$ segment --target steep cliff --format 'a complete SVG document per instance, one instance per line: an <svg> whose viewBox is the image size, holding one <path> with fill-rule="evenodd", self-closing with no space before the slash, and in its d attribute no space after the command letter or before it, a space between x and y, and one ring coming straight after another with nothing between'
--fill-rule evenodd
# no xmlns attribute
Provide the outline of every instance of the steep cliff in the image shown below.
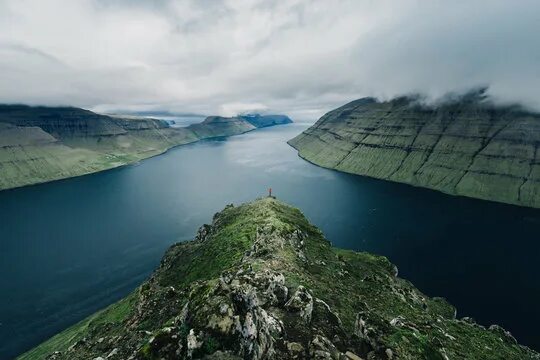
<svg viewBox="0 0 540 360"><path fill-rule="evenodd" d="M50 108L46 107L32 107L21 105L0 105L0 190L44 182L91 173L135 162L162 153L172 147L211 137L236 135L264 126L239 118L208 117L204 122L183 128L171 127L164 121L153 119L100 115L87 110L67 107ZM291 122L287 117L288 121L268 121L275 125Z"/></svg>
<svg viewBox="0 0 540 360"><path fill-rule="evenodd" d="M272 198L265 198L237 207L230 205L215 215L211 224L202 226L193 241L176 244L169 249L154 274L128 297L66 330L25 354L19 359L183 359L190 358L223 359L518 359L540 359L540 354L518 344L509 332L496 325L486 328L466 318L455 319L456 310L442 298L430 298L419 291L407 281L397 277L397 269L384 257L333 248L318 229L309 223L300 211Z"/></svg>
<svg viewBox="0 0 540 360"><path fill-rule="evenodd" d="M239 117L249 122L253 125L258 128L271 126L275 125L288 123L292 123L292 120L288 116L284 115L264 115L255 114L251 115L244 115Z"/></svg>
<svg viewBox="0 0 540 360"><path fill-rule="evenodd" d="M466 97L433 106L422 105L410 98L401 98L386 102L380 102L370 98L354 101L324 115L317 123L288 143L298 150L301 157L315 164L341 171L409 184L437 190L447 193L540 208L540 154L538 150L540 139L540 114L532 113L515 106L495 106L478 93Z"/></svg>
<svg viewBox="0 0 540 360"><path fill-rule="evenodd" d="M224 136L228 134L232 134L238 131L248 131L252 129L284 124L292 123L292 120L288 117L284 115L247 115L245 116L229 117L213 116L207 117L202 123L190 125L190 129L200 136Z"/></svg>

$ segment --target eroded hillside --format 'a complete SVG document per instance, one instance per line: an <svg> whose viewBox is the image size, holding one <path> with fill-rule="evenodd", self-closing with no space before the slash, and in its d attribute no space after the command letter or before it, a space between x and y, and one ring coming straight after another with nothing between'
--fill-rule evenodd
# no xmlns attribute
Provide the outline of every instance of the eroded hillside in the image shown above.
<svg viewBox="0 0 540 360"><path fill-rule="evenodd" d="M171 127L164 121L153 119L100 115L87 110L67 107L52 108L46 107L30 107L22 105L2 105L0 109L0 190L87 174L129 164L162 153L172 147L211 137L237 135L270 124L281 124L291 122L289 118L285 117L276 123L274 118L263 116L262 126L240 118L210 117L200 124L194 124L184 128Z"/></svg>
<svg viewBox="0 0 540 360"><path fill-rule="evenodd" d="M314 164L346 172L434 189L447 193L540 208L540 155L537 147L540 142L540 115L526 111L516 106L496 106L479 97L471 97L434 106L423 106L406 97L387 102L380 102L370 98L357 100L324 115L317 123L289 142L294 147L299 151L299 155Z"/></svg>

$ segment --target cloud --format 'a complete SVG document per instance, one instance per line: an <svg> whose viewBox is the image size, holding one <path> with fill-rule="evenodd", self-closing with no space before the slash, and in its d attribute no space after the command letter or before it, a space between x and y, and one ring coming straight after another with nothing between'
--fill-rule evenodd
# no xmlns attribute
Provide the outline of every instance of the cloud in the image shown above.
<svg viewBox="0 0 540 360"><path fill-rule="evenodd" d="M536 46L536 37L540 29L540 2L528 0L513 3L501 0L483 1L449 1L299 0L280 1L262 0L199 1L85 0L0 0L0 102L17 102L53 105L66 104L107 111L150 109L195 113L231 115L235 112L260 111L288 113L292 118L315 120L323 113L348 101L365 96L388 98L414 92L436 99L449 92L458 92L480 86L489 86L490 95L502 102L520 102L540 110L540 97L536 94L540 84L540 47Z"/></svg>
<svg viewBox="0 0 540 360"><path fill-rule="evenodd" d="M247 103L235 102L233 103L228 103L221 105L220 113L225 116L233 116L241 114L260 113L264 113L268 111L268 107L261 103Z"/></svg>

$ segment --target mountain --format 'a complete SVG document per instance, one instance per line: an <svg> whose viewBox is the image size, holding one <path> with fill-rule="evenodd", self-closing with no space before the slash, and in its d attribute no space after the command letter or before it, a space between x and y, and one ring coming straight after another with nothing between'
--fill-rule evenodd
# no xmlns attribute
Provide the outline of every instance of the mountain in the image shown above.
<svg viewBox="0 0 540 360"><path fill-rule="evenodd" d="M431 298L420 292L409 282L397 277L397 268L384 257L334 248L317 228L309 223L300 211L268 196L240 206L227 205L223 211L214 215L212 224L201 226L194 240L173 245L166 253L159 267L149 279L127 297L64 331L23 355L19 359L180 359L193 358L216 359L480 359L540 359L540 354L518 344L509 332L496 325L485 328L469 318L456 319L456 309L441 298Z"/></svg>
<svg viewBox="0 0 540 360"><path fill-rule="evenodd" d="M482 96L471 95L434 105L423 105L414 99L405 97L383 102L370 98L356 100L326 114L314 125L290 141L290 145L297 149L301 157L315 164L336 170L438 190L453 195L459 195L531 207L540 207L540 154L538 147L540 140L540 114L527 111L517 106L496 106Z"/></svg>
<svg viewBox="0 0 540 360"><path fill-rule="evenodd" d="M97 114L87 110L69 107L31 107L23 105L0 105L0 190L18 187L92 173L136 162L146 158L160 154L172 147L211 137L237 135L263 126L283 124L291 121L286 117L261 117L260 121L250 121L239 117L233 118L209 117L201 123L182 128L178 127L170 127L166 121L148 118L113 116Z"/></svg>
<svg viewBox="0 0 540 360"><path fill-rule="evenodd" d="M290 123L293 121L286 115L265 115L254 114L250 115L246 115L238 116L243 120L247 121L253 125L258 128L271 126L279 124Z"/></svg>

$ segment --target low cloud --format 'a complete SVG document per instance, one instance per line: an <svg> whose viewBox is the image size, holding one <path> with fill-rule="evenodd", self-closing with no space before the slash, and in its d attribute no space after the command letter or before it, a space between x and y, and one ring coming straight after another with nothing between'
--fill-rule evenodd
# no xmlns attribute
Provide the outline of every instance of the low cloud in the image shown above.
<svg viewBox="0 0 540 360"><path fill-rule="evenodd" d="M434 101L451 92L461 92L480 86L487 86L489 95L499 102L517 102L540 110L540 71L540 47L536 45L540 26L540 3L532 0L510 1L374 1L370 0L208 1L0 0L0 102L79 106L104 111L167 110L173 112L231 115L251 111L286 113L300 120L315 120L323 113L346 102L365 96L374 96L385 99L405 94L420 93Z"/></svg>

